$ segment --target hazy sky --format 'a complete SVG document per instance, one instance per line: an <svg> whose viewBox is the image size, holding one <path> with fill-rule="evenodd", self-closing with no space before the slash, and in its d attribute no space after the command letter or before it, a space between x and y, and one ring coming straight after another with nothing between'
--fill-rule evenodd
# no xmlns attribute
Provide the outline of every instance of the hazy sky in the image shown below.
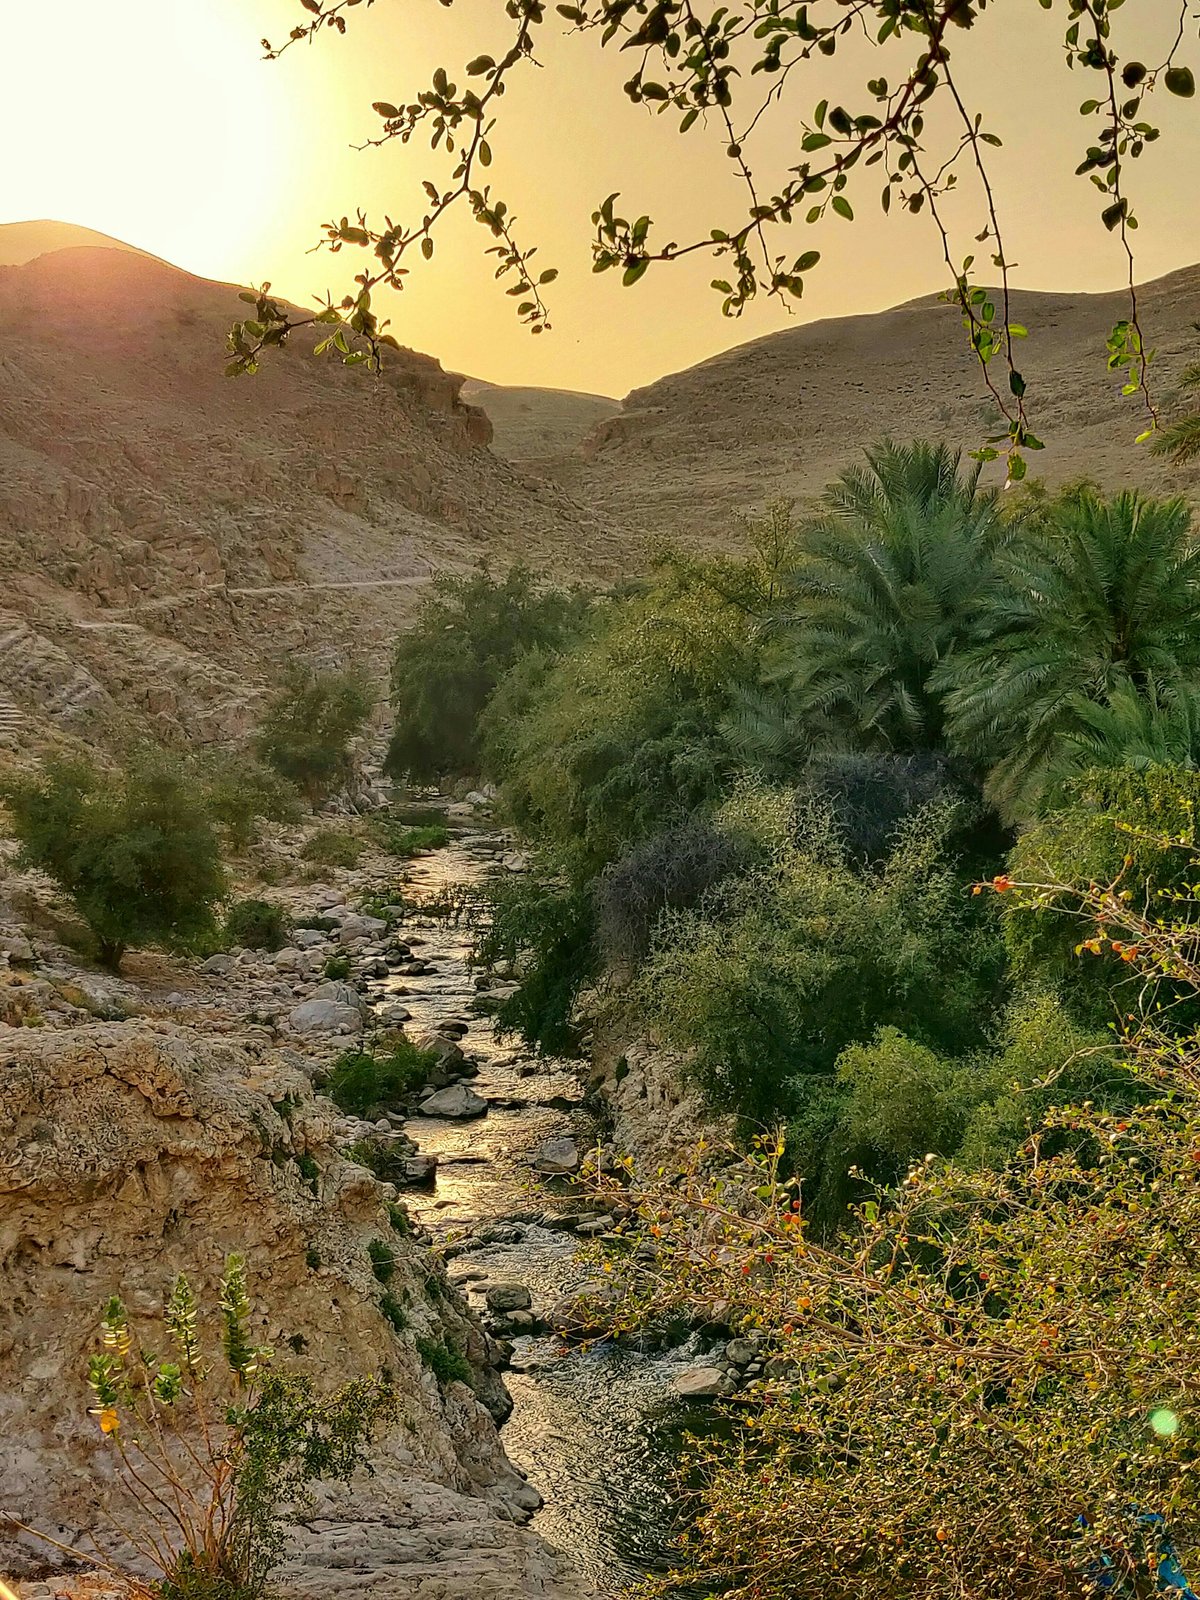
<svg viewBox="0 0 1200 1600"><path fill-rule="evenodd" d="M295 0L45 0L18 6L7 0L3 21L6 68L0 102L0 222L50 216L107 231L207 277L272 284L296 302L344 283L351 255L307 254L325 217L365 208L411 216L432 157L415 147L358 153L350 147L379 127L369 102L405 100L442 63L455 76L468 55L502 52L508 27L500 0L381 0L352 12L350 32L263 62L260 37L280 38L304 14ZM662 221L664 239L737 217L740 203L717 130L676 137L677 115L656 119L621 96L631 56L596 57L593 41L560 37L550 23L544 71L524 70L503 102L492 176L547 264L562 272L551 292L554 331L535 339L517 325L480 246L491 241L466 216L442 233L434 262L415 271L391 309L396 336L454 368L496 381L586 389L617 394L792 321L777 303L762 301L738 322L721 319L710 260L651 270L632 291L590 271L590 210L612 189ZM1098 227L1098 194L1074 175L1085 133L1075 107L1095 86L1062 65L1059 10L1049 19L1035 0L1002 0L959 45L960 75L1006 143L994 166L1018 283L1037 288L1113 289L1124 279L1119 245ZM797 315L805 319L876 310L943 286L938 242L924 218L882 218L874 184L857 199L858 222L795 228L786 244L824 252ZM1142 278L1200 260L1200 97L1187 103L1158 94L1155 109L1165 135L1132 170ZM1114 21L1150 61L1178 17L1176 0L1131 0ZM797 107L766 125L759 164L764 174L794 158ZM825 92L845 96L866 75L823 62L802 101L806 110ZM956 214L965 255L983 218L977 202L963 199Z"/></svg>

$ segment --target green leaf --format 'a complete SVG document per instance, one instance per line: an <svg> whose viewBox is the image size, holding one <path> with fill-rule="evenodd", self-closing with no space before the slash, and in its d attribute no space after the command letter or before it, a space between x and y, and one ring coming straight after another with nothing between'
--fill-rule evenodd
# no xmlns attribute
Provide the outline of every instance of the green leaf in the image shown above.
<svg viewBox="0 0 1200 1600"><path fill-rule="evenodd" d="M623 286L628 287L633 285L643 276L649 265L649 259L643 258L626 267L622 279Z"/></svg>
<svg viewBox="0 0 1200 1600"><path fill-rule="evenodd" d="M1195 94L1195 82L1192 70L1187 67L1172 67L1167 70L1164 77L1164 85L1171 94L1184 98L1192 98Z"/></svg>
<svg viewBox="0 0 1200 1600"><path fill-rule="evenodd" d="M434 243L431 237L426 236L421 241L421 252L425 260L428 260L432 258L434 251Z"/></svg>
<svg viewBox="0 0 1200 1600"><path fill-rule="evenodd" d="M848 221L853 221L854 217L853 210L848 200L842 195L835 195L832 200L832 207L834 211Z"/></svg>
<svg viewBox="0 0 1200 1600"><path fill-rule="evenodd" d="M820 251L812 250L802 254L795 263L794 271L800 273L810 270L820 261Z"/></svg>
<svg viewBox="0 0 1200 1600"><path fill-rule="evenodd" d="M371 108L382 117L389 120L397 118L400 114L398 107L386 102L375 102Z"/></svg>

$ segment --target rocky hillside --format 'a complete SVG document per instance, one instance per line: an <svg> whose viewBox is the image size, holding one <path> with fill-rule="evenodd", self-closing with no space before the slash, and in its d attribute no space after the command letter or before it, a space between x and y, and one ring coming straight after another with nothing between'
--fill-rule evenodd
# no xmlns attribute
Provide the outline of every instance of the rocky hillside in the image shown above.
<svg viewBox="0 0 1200 1600"><path fill-rule="evenodd" d="M610 397L564 390L496 385L467 377L461 391L461 399L484 410L493 429L492 451L513 463L541 461L571 452L599 425L620 413L621 403Z"/></svg>
<svg viewBox="0 0 1200 1600"><path fill-rule="evenodd" d="M87 243L0 268L0 733L12 747L48 736L101 736L120 720L161 736L209 740L233 735L246 725L255 692L290 653L378 654L432 572L487 559L500 566L519 554L553 569L603 574L616 563L611 538L557 487L514 470L489 450L490 423L460 397L461 380L415 351L399 352L378 381L312 355L313 338L301 334L253 379L232 382L222 376L223 332L239 309L235 289L198 279L140 253ZM32 248L28 228L0 228L0 260Z"/></svg>
<svg viewBox="0 0 1200 1600"><path fill-rule="evenodd" d="M996 416L964 338L957 311L933 296L878 314L816 322L755 340L628 395L621 413L602 423L574 454L551 467L556 481L599 513L618 516L642 532L686 539L728 540L736 517L780 496L809 497L859 454L863 443L883 436L943 438L972 449L991 431ZM1128 307L1122 294L1078 295L1023 292L1015 295L1014 318L1030 329L1019 350L1033 417L1047 449L1030 459L1030 472L1053 485L1086 475L1109 489L1134 483L1157 490L1194 491L1200 483L1200 466L1185 473L1159 462L1135 442L1145 419L1105 367L1105 337ZM1157 352L1155 389L1167 404L1180 368L1200 355L1200 268L1188 268L1145 286L1141 292L1145 328Z"/></svg>
<svg viewBox="0 0 1200 1600"><path fill-rule="evenodd" d="M161 1350L163 1293L182 1270L208 1306L228 1252L245 1254L259 1340L275 1348L278 1361L329 1389L368 1374L391 1374L400 1410L370 1449L374 1474L348 1485L318 1484L313 1505L287 1535L287 1556L272 1585L287 1600L416 1593L428 1600L582 1600L586 1591L561 1556L525 1525L541 1497L507 1459L496 1429L512 1406L498 1371L508 1350L487 1332L415 1219L406 1222L395 1191L360 1163L364 1139L399 1154L409 1147L398 1117L374 1124L344 1114L313 1088L321 1067L378 1022L358 986L323 979L324 964L336 952L359 974L404 964L383 920L354 911L347 897L393 881L395 862L372 858L358 874L340 873L344 888L302 882L274 894L304 925L281 952L238 950L203 961L138 954L119 980L88 967L59 938L65 927L43 881L9 872L0 857L0 1334L0 1424L7 1442L0 1509L0 1573L25 1577L63 1565L53 1550L5 1519L15 1519L86 1553L91 1539L120 1570L142 1570L122 1535L145 1514L123 1494L96 1419L87 1412L86 1366L106 1298L120 1292L142 1337ZM431 1085L469 1069L461 1048L447 1036ZM466 1358L458 1376L438 1370L428 1351L442 1347ZM295 856L298 840L282 833L274 842L281 866ZM379 1251L392 1263L381 1282Z"/></svg>

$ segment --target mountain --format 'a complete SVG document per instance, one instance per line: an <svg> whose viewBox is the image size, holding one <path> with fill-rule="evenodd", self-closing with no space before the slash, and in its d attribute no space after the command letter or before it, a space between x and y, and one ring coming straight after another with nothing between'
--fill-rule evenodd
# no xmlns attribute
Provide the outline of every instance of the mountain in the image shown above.
<svg viewBox="0 0 1200 1600"><path fill-rule="evenodd" d="M601 423L577 450L547 469L578 501L647 533L683 540L728 541L738 515L757 510L776 496L811 497L874 439L928 437L974 448L994 429L995 414L955 309L933 295L878 314L819 321L760 338L629 394L620 413ZM1014 295L1013 317L1030 331L1016 347L1034 427L1047 448L1029 456L1029 472L1052 486L1085 476L1112 490L1133 484L1158 492L1195 492L1200 486L1200 467L1183 471L1158 460L1135 441L1146 421L1136 399L1121 397L1119 377L1105 370L1105 335L1127 311L1126 296L1021 292ZM1168 402L1182 366L1200 356L1200 267L1191 267L1141 287L1139 295L1148 342L1156 348L1153 389Z"/></svg>
<svg viewBox="0 0 1200 1600"><path fill-rule="evenodd" d="M146 256L147 252L95 230L50 219L41 219L0 225L0 266L21 265L42 255L63 249L78 247L108 248Z"/></svg>
<svg viewBox="0 0 1200 1600"><path fill-rule="evenodd" d="M467 377L461 392L463 400L484 410L493 426L493 452L513 462L537 461L571 452L595 427L621 412L621 402L609 397L566 390L496 385Z"/></svg>
<svg viewBox="0 0 1200 1600"><path fill-rule="evenodd" d="M235 735L252 720L254 699L293 654L334 660L363 655L377 662L433 572L523 557L548 570L600 576L617 569L613 536L552 483L525 475L490 452L488 418L460 398L462 380L413 350L393 353L379 379L314 356L312 331L300 331L252 379L223 377L224 332L241 308L235 288L196 278L151 257L104 244L59 248L0 270L0 733L12 750L46 734L102 738L117 725L158 736L211 740ZM0 258L28 248L31 224L0 230Z"/></svg>

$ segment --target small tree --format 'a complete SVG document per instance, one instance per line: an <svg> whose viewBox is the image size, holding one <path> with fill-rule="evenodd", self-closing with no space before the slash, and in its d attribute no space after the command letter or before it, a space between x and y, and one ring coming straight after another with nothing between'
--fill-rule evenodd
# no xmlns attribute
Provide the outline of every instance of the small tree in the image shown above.
<svg viewBox="0 0 1200 1600"><path fill-rule="evenodd" d="M102 1349L89 1360L88 1381L94 1397L91 1413L120 1461L119 1483L137 1513L126 1524L113 1519L118 1532L162 1577L156 1589L163 1600L255 1600L282 1554L284 1515L304 1504L309 1484L321 1479L348 1479L363 1462L362 1449L395 1401L390 1387L373 1377L355 1380L331 1395L318 1395L310 1376L273 1370L271 1350L255 1344L242 1258L228 1257L217 1309L221 1329L217 1349L207 1348L201 1329L201 1308L185 1276L176 1277L163 1316L171 1348L169 1357L148 1356L136 1338L123 1303L114 1295L102 1315Z"/></svg>
<svg viewBox="0 0 1200 1600"><path fill-rule="evenodd" d="M261 759L299 789L314 808L348 779L351 769L350 742L363 727L376 699L370 681L357 669L323 672L293 667L268 705L256 744Z"/></svg>
<svg viewBox="0 0 1200 1600"><path fill-rule="evenodd" d="M207 757L199 767L199 777L204 789L207 807L231 852L242 852L255 841L260 821L292 822L298 819L300 812L299 798L294 785L278 771L245 752L219 752Z"/></svg>
<svg viewBox="0 0 1200 1600"><path fill-rule="evenodd" d="M116 775L105 774L87 760L55 762L33 777L11 781L2 791L12 817L23 864L43 871L65 891L94 937L99 960L116 971L129 945L183 947L214 931L213 909L226 887L216 836L197 787L171 760L156 752L137 756Z"/></svg>

